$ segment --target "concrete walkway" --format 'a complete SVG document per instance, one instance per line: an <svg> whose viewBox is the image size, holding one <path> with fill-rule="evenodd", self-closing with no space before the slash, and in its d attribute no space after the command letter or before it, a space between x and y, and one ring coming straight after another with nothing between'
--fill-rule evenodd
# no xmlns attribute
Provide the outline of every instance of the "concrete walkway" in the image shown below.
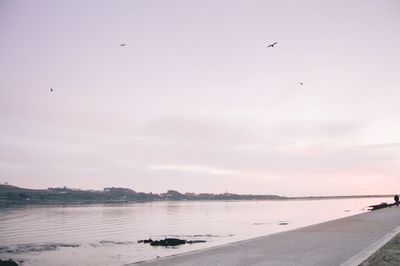
<svg viewBox="0 0 400 266"><path fill-rule="evenodd" d="M319 224L298 229L216 247L149 261L134 265L153 266L159 266L172 265L176 266L203 265L239 265L243 266L254 265L286 265L307 266L316 265L320 266L339 265L357 265L382 246L400 231L400 207L392 207Z"/></svg>

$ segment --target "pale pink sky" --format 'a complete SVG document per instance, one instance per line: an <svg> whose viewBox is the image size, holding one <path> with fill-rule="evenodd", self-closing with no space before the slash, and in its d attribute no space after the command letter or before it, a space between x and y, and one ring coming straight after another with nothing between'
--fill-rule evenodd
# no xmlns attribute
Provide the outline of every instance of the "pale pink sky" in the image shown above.
<svg viewBox="0 0 400 266"><path fill-rule="evenodd" d="M189 0L83 1L30 1L0 0L0 181L24 187L43 188L58 186L99 189L109 186L128 187L138 191L164 192L168 189L176 189L182 192L222 192L289 195L327 195L400 193L400 185L400 1L318 1ZM272 42L279 42L274 48L266 48Z"/></svg>

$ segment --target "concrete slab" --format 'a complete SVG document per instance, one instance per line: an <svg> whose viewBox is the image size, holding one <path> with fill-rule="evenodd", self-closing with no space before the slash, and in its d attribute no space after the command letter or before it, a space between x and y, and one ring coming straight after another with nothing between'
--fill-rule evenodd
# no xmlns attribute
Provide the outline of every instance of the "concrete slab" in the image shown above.
<svg viewBox="0 0 400 266"><path fill-rule="evenodd" d="M131 265L155 266L174 265L178 266L213 265L217 266L228 265L232 266L262 265L280 266L299 265L309 266L316 265L332 266L341 265L355 265L367 257L389 240L400 230L400 208L392 207L335 220L290 231L279 233L244 241L237 242L221 246L149 261Z"/></svg>

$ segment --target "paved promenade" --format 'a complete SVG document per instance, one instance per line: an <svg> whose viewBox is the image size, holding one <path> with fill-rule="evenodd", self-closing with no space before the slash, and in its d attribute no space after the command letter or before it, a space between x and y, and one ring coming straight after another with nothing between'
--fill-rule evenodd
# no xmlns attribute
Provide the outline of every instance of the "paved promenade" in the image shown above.
<svg viewBox="0 0 400 266"><path fill-rule="evenodd" d="M400 231L400 207L391 207L323 223L294 230L234 243L175 256L157 259L134 265L147 266L161 266L172 265L176 266L221 265L237 266L260 265L266 266L283 265L309 266L314 265L322 266L337 265L357 265L392 238Z"/></svg>

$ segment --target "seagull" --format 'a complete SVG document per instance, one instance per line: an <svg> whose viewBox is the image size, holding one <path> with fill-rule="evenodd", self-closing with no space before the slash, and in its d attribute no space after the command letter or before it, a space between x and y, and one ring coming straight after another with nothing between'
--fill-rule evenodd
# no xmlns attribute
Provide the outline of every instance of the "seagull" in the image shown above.
<svg viewBox="0 0 400 266"><path fill-rule="evenodd" d="M273 46L275 45L279 42L274 42L274 43L267 46L267 48L271 47L275 47Z"/></svg>
<svg viewBox="0 0 400 266"><path fill-rule="evenodd" d="M126 43L124 43L120 44L121 48L123 46L126 46Z"/></svg>

